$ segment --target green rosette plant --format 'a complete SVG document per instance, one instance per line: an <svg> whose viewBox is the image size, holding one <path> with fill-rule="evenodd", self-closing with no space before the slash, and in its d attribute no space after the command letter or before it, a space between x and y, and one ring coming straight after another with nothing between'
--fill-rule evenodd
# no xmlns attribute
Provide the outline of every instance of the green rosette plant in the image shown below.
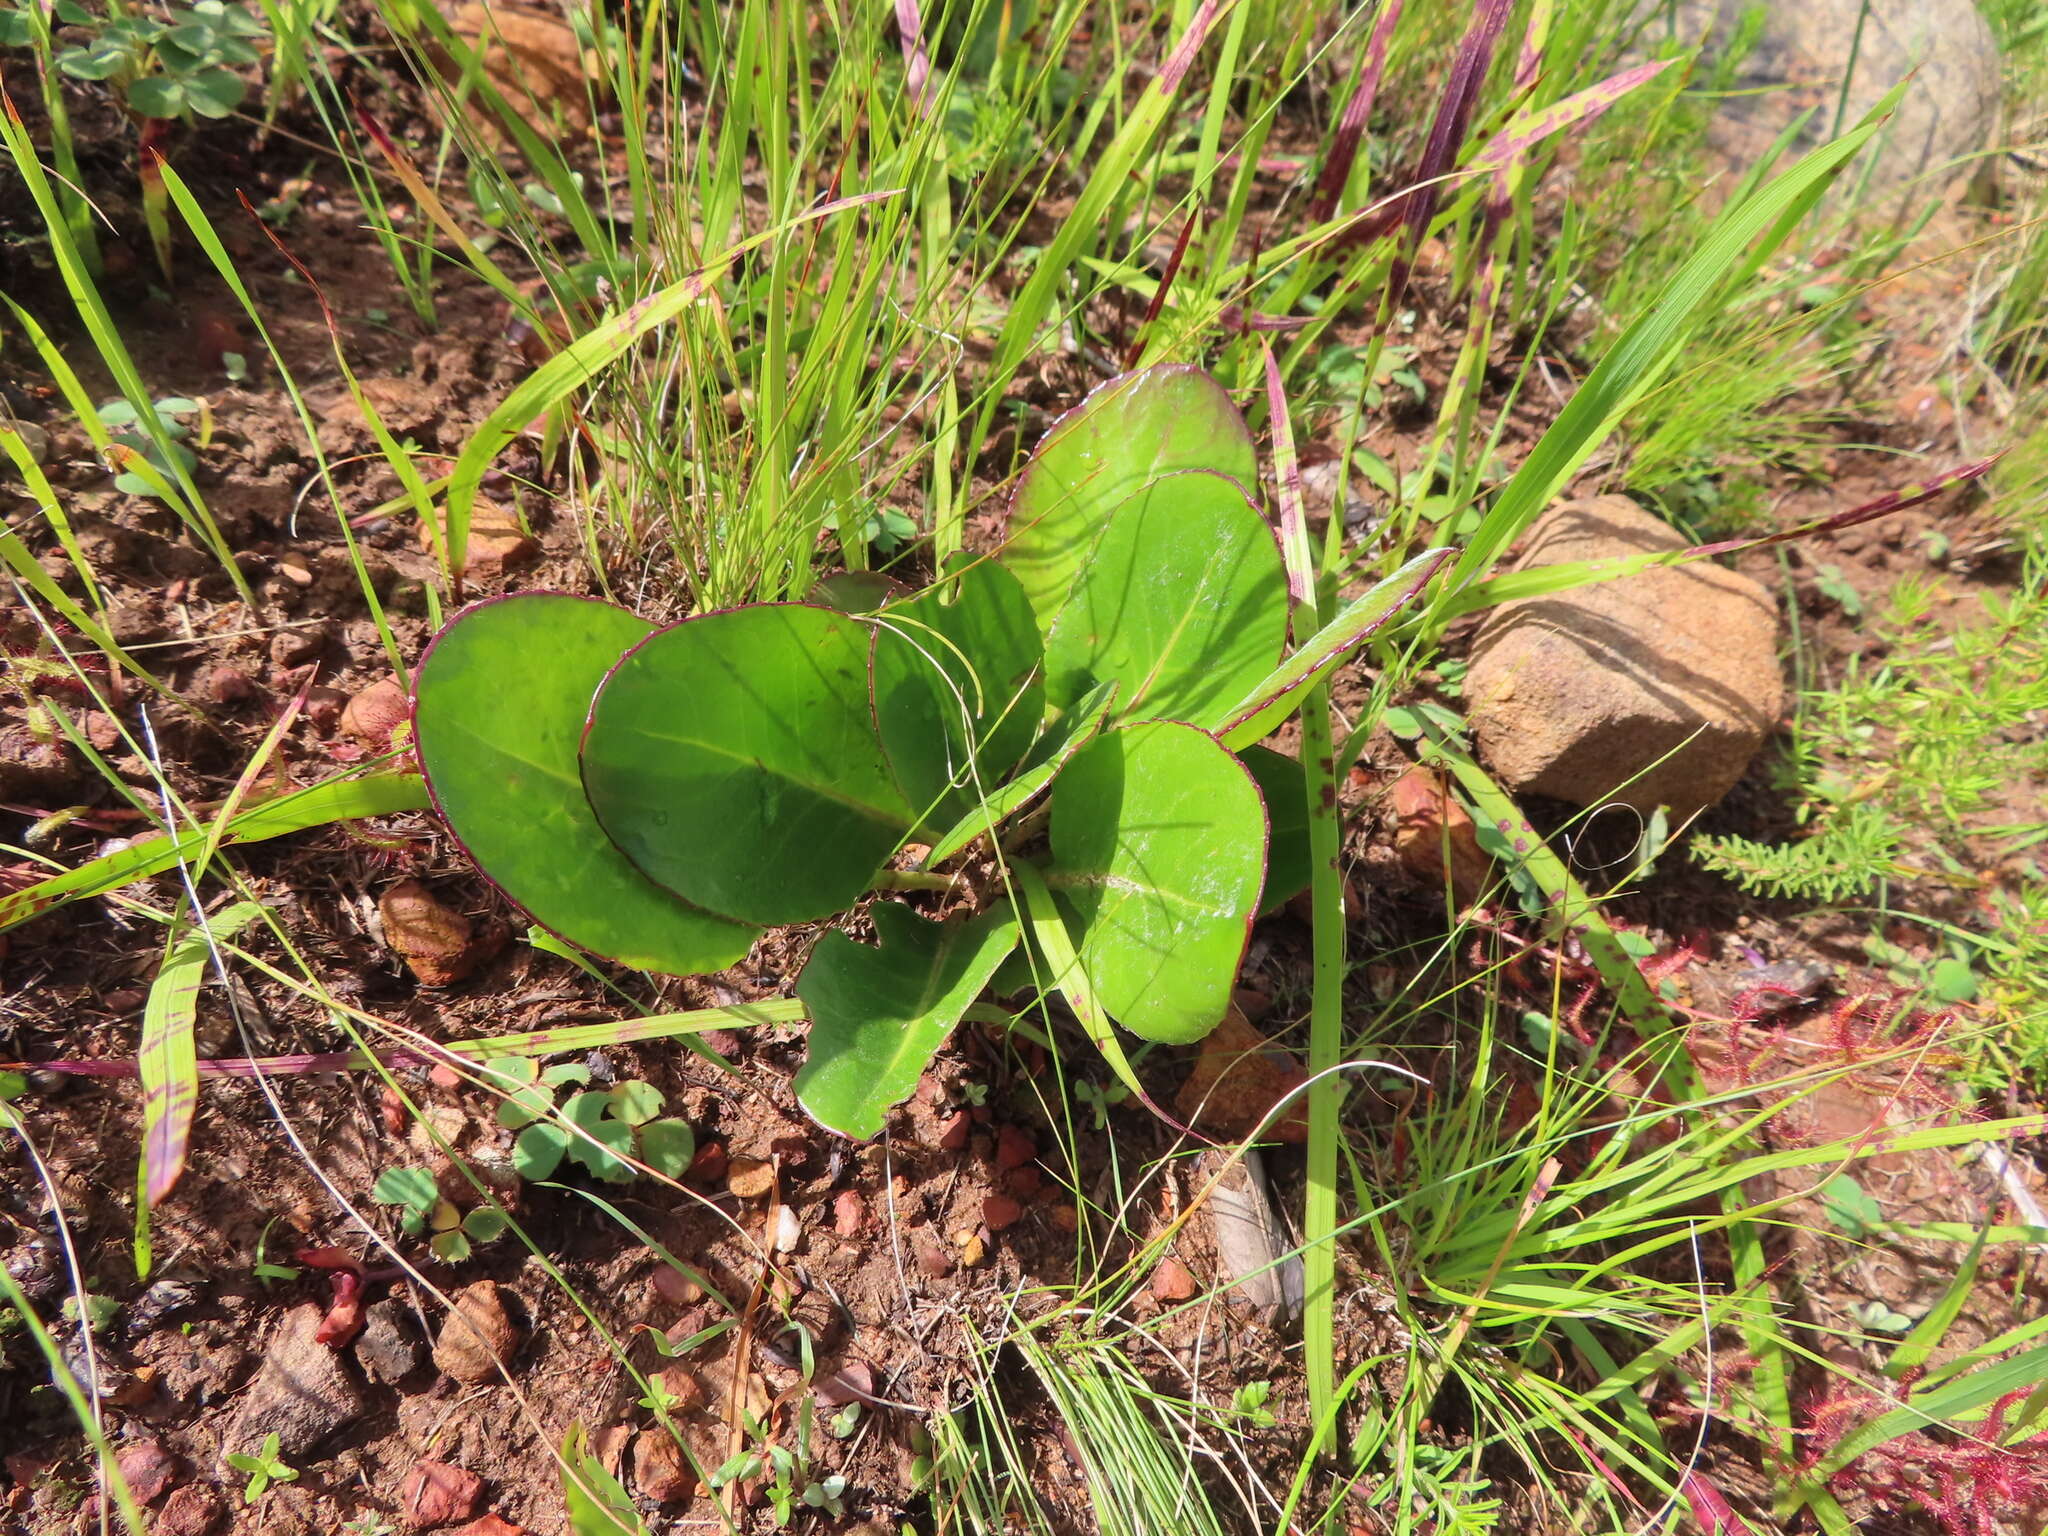
<svg viewBox="0 0 2048 1536"><path fill-rule="evenodd" d="M950 1031L1021 945L1037 992L1061 994L1121 1072L1112 1024L1151 1042L1198 1041L1223 1018L1254 916L1308 882L1302 766L1254 744L1426 585L1445 552L1421 554L1290 649L1288 585L1276 533L1250 496L1257 469L1250 433L1224 390L1201 370L1170 365L1113 378L1049 430L1017 483L1007 544L989 558L956 560L933 587L858 611L796 602L707 612L661 629L607 602L546 592L486 600L454 616L423 657L415 684L415 743L435 806L490 880L560 939L637 968L691 975L740 960L762 928L832 919L876 892L944 891L936 918L886 896L867 905L873 944L833 930L816 943L795 988L812 1022L797 1094L821 1125L855 1137L875 1135Z"/></svg>

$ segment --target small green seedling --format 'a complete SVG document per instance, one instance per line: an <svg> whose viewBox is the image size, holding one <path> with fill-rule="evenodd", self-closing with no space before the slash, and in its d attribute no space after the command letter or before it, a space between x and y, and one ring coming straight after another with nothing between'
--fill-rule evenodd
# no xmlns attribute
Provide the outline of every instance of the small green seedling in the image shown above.
<svg viewBox="0 0 2048 1536"><path fill-rule="evenodd" d="M1245 1383L1239 1387L1233 1397L1232 1412L1234 1416L1259 1429L1269 1429L1276 1426L1277 1418L1266 1406L1272 1390L1272 1381L1263 1379Z"/></svg>
<svg viewBox="0 0 2048 1536"><path fill-rule="evenodd" d="M114 399L99 407L100 423L113 430L110 440L115 447L130 450L152 466L163 479L174 482L178 473L166 459L161 447L140 423L140 413L125 399ZM194 431L185 418L197 416L205 420L206 410L200 402L182 397L168 397L154 401L153 414L183 472L187 474L198 464L196 455L182 444ZM160 492L148 477L131 470L116 474L115 488L133 496L157 496Z"/></svg>
<svg viewBox="0 0 2048 1536"><path fill-rule="evenodd" d="M1308 884L1308 786L1299 761L1255 745L1429 583L1446 552L1424 552L1290 648L1292 602L1278 536L1247 490L1259 482L1252 438L1229 395L1202 371L1174 365L1113 378L1049 431L1018 482L1007 543L994 557L953 562L932 589L905 596L844 584L846 607L775 602L705 613L661 629L620 607L564 594L522 594L471 605L435 638L416 674L415 743L436 808L488 877L558 937L628 965L683 975L719 970L740 960L764 927L830 919L878 889L948 890L957 915L937 922L894 900L868 905L874 945L831 931L815 947L795 988L810 1017L809 1058L794 1082L801 1103L825 1127L870 1138L1013 950L1025 949L1032 997L1059 992L1124 1080L1134 1082L1112 1027L1155 1042L1192 1043L1222 1021L1254 916ZM560 1117L589 1134L573 1144L551 1120L533 1159L552 1143L611 1178L637 1124L614 1093L572 1097ZM1002 861L955 864L974 844L1001 849Z"/></svg>
<svg viewBox="0 0 2048 1536"><path fill-rule="evenodd" d="M255 1504L273 1483L295 1482L301 1473L281 1459L279 1434L273 1431L267 1434L259 1450L254 1453L230 1453L225 1458L229 1466L249 1476L243 1493L245 1504Z"/></svg>
<svg viewBox="0 0 2048 1536"><path fill-rule="evenodd" d="M233 71L262 62L256 43L269 37L264 21L244 9L215 0L163 7L155 14L118 10L107 16L96 14L74 0L57 0L52 17L76 40L54 52L55 68L75 80L108 83L135 117L158 120L227 117L243 102L247 84ZM35 36L35 23L26 5L0 7L0 47L27 47Z"/></svg>
<svg viewBox="0 0 2048 1536"><path fill-rule="evenodd" d="M1885 1218L1881 1206L1853 1176L1843 1173L1835 1176L1821 1189L1822 1208L1829 1221L1848 1236L1859 1239L1868 1235L1881 1225Z"/></svg>
<svg viewBox="0 0 2048 1536"><path fill-rule="evenodd" d="M514 1146L512 1164L522 1178L537 1181L551 1178L565 1159L609 1182L626 1183L638 1176L637 1162L668 1178L679 1178L696 1156L694 1132L684 1120L658 1117L665 1101L659 1090L644 1080L627 1080L606 1089L590 1089L591 1073L579 1063L561 1063L542 1070L531 1058L506 1057L484 1064L484 1075L507 1093L496 1110L499 1125L520 1131ZM554 1100L557 1089L574 1084L578 1088L557 1109Z"/></svg>
<svg viewBox="0 0 2048 1536"><path fill-rule="evenodd" d="M480 1206L464 1213L441 1196L434 1176L425 1168L407 1167L386 1169L374 1184L371 1197L380 1203L401 1208L400 1226L409 1236L428 1236L430 1249L445 1262L458 1263L470 1257L472 1243L489 1242L502 1234L509 1224L505 1212L492 1206Z"/></svg>

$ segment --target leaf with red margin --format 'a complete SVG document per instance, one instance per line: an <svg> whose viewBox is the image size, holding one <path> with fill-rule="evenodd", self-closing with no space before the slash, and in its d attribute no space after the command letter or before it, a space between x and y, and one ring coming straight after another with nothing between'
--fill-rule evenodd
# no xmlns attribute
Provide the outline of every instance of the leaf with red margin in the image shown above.
<svg viewBox="0 0 2048 1536"><path fill-rule="evenodd" d="M620 656L654 629L650 623L610 603L564 594L524 594L475 604L456 616L429 647L415 675L414 740L429 789L443 818L486 876L537 921L567 941L636 968L685 975L721 970L747 953L757 930L689 904L646 878L607 837L583 791L578 752L594 694Z"/></svg>

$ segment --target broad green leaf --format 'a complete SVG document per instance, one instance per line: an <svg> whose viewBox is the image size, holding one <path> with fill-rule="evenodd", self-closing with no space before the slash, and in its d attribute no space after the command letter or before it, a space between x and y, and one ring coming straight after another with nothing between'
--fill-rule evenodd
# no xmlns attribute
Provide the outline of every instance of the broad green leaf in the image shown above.
<svg viewBox="0 0 2048 1536"><path fill-rule="evenodd" d="M161 120L179 117L188 103L185 89L176 81L161 75L140 77L130 82L126 91L127 103L142 117Z"/></svg>
<svg viewBox="0 0 2048 1536"><path fill-rule="evenodd" d="M1000 565L982 559L944 585L957 588L957 600L947 603L943 586L889 606L873 617L870 675L875 720L883 751L907 802L926 826L943 827L958 821L994 789L1030 746L1044 711L1043 643L1016 577Z"/></svg>
<svg viewBox="0 0 2048 1536"><path fill-rule="evenodd" d="M461 1263L470 1256L471 1246L468 1238L460 1228L435 1233L429 1240L429 1247L436 1257L447 1263Z"/></svg>
<svg viewBox="0 0 2048 1536"><path fill-rule="evenodd" d="M1257 485L1256 455L1241 415L1219 383L1197 367L1172 364L1123 375L1106 382L1053 425L1034 450L1011 503L1007 541L998 557L1018 577L1043 633L1049 631L1112 512L1153 479L1178 470L1203 469L1231 477L1247 488Z"/></svg>
<svg viewBox="0 0 2048 1536"><path fill-rule="evenodd" d="M943 862L974 840L1019 811L1047 787L1076 752L1099 731L1117 695L1114 683L1099 687L1069 709L1042 734L1015 775L937 839L923 864L928 868Z"/></svg>
<svg viewBox="0 0 2048 1536"><path fill-rule="evenodd" d="M586 1431L579 1420L568 1432L561 1447L562 1480L571 1536L647 1536L647 1527L635 1510L633 1500L590 1447Z"/></svg>
<svg viewBox="0 0 2048 1536"><path fill-rule="evenodd" d="M563 1108L563 1118L574 1128L568 1135L567 1157L596 1176L612 1182L630 1182L635 1171L625 1159L633 1153L634 1135L632 1126L609 1115L610 1101L608 1094L593 1092L574 1095Z"/></svg>
<svg viewBox="0 0 2048 1536"><path fill-rule="evenodd" d="M1046 877L1067 914L1090 992L1119 1024L1144 1038L1178 1043L1202 1038L1223 1017L1260 895L1265 865L1266 829L1258 791L1249 771L1204 731L1176 722L1147 722L1103 733L1076 755L1052 789L1050 838L1053 862Z"/></svg>
<svg viewBox="0 0 2048 1536"><path fill-rule="evenodd" d="M673 1118L653 1121L640 1127L640 1159L656 1172L670 1178L680 1178L695 1158L696 1146L693 1128L687 1123Z"/></svg>
<svg viewBox="0 0 2048 1536"><path fill-rule="evenodd" d="M637 1079L619 1083L609 1090L610 1112L614 1117L633 1127L643 1125L658 1114L663 1104L663 1095L653 1084Z"/></svg>
<svg viewBox="0 0 2048 1536"><path fill-rule="evenodd" d="M1192 470L1153 480L1116 508L1053 624L1046 648L1047 691L1054 705L1067 705L1103 682L1119 685L1119 713L1128 718L1182 720L1208 728L1279 663L1288 628L1287 585L1277 538L1237 482L1216 474Z"/></svg>
<svg viewBox="0 0 2048 1536"><path fill-rule="evenodd" d="M399 1206L411 1211L424 1212L430 1209L439 1196L434 1176L422 1167L395 1167L384 1169L373 1185L372 1198L380 1204Z"/></svg>
<svg viewBox="0 0 2048 1536"><path fill-rule="evenodd" d="M1231 749L1248 745L1271 733L1293 712L1309 689L1330 674L1344 659L1381 629L1425 587L1452 552L1446 549L1433 549L1416 556L1342 610L1243 696L1217 729L1217 737Z"/></svg>
<svg viewBox="0 0 2048 1536"><path fill-rule="evenodd" d="M1264 917L1309 886L1312 877L1305 772L1299 759L1254 744L1236 753L1257 783L1264 803L1268 832L1267 866L1259 915Z"/></svg>
<svg viewBox="0 0 2048 1536"><path fill-rule="evenodd" d="M813 952L795 988L811 1017L807 1060L794 1082L805 1111L827 1128L863 1141L881 1132L889 1109L912 1093L929 1060L1017 942L1018 922L1006 904L968 922L940 923L925 920L900 903L878 902L870 910L878 942L864 947L837 930L826 935Z"/></svg>
<svg viewBox="0 0 2048 1536"><path fill-rule="evenodd" d="M547 1180L556 1172L568 1148L570 1133L561 1126L551 1121L543 1121L525 1127L515 1141L512 1160L515 1169L522 1179L532 1182Z"/></svg>
<svg viewBox="0 0 2048 1536"><path fill-rule="evenodd" d="M859 621L823 608L777 603L711 613L676 624L637 646L612 672L597 695L583 749L584 784L605 832L647 876L705 908L754 923L782 924L828 917L857 900L911 824L911 814L882 757L869 704L867 678L868 633Z"/></svg>
<svg viewBox="0 0 2048 1536"><path fill-rule="evenodd" d="M416 673L415 745L437 808L486 876L544 926L570 942L637 968L684 975L720 970L747 953L754 930L690 905L650 881L609 841L584 795L576 755L591 700L607 671L654 626L622 609L599 601L558 594L534 594L482 602L459 613L430 646Z"/></svg>
<svg viewBox="0 0 2048 1536"><path fill-rule="evenodd" d="M229 69L217 65L199 70L185 81L184 90L187 102L195 113L205 117L220 118L230 115L241 103L246 93L246 83Z"/></svg>
<svg viewBox="0 0 2048 1536"><path fill-rule="evenodd" d="M509 1227L509 1219L505 1212L493 1206L480 1206L468 1212L462 1219L462 1231L470 1238L478 1242L492 1241L503 1233Z"/></svg>

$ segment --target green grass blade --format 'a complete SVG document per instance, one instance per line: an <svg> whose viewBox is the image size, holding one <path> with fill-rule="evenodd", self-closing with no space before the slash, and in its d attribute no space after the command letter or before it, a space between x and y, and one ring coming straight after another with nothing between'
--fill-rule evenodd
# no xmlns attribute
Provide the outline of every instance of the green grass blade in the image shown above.
<svg viewBox="0 0 2048 1536"><path fill-rule="evenodd" d="M228 844L262 841L333 822L424 809L431 803L418 775L381 773L323 782L246 808L232 819L221 841ZM214 833L211 825L144 837L119 850L15 892L0 895L0 931L4 931L72 901L96 896L174 867L200 853Z"/></svg>

